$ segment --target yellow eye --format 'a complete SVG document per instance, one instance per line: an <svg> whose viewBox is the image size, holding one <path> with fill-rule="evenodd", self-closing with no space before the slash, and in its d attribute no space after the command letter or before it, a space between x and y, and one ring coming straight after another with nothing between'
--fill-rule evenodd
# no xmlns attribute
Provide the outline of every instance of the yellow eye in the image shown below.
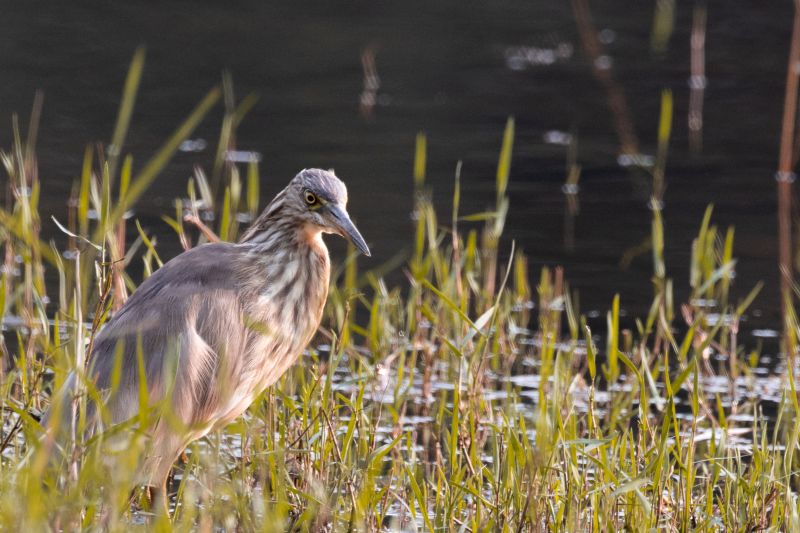
<svg viewBox="0 0 800 533"><path fill-rule="evenodd" d="M309 191L305 191L305 200L308 205L313 205L317 203L317 198L314 194Z"/></svg>

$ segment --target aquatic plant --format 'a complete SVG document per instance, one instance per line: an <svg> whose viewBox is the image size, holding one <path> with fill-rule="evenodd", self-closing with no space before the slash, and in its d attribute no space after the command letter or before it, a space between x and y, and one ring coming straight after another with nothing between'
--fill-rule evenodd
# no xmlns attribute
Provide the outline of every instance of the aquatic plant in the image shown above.
<svg viewBox="0 0 800 533"><path fill-rule="evenodd" d="M0 396L3 414L0 474L0 528L12 530L129 529L144 522L159 530L234 529L271 531L374 530L520 531L641 529L794 530L800 527L796 473L800 418L792 357L765 376L759 367L759 351L741 346L739 328L760 288L734 287L734 230L715 227L709 207L691 248L690 280L672 280L663 253L666 228L659 201L652 201L651 239L654 296L648 315L631 321L622 316L624 294L613 298L602 329L583 316L561 268L531 273L524 255L504 233L515 123L509 118L500 147L494 205L482 213L461 213L461 164L455 168L451 215L443 218L433 209L432 192L426 185L427 137L418 135L412 174L415 200L410 256L402 268L407 283L393 288L384 278L391 265L360 273L353 252L334 278L322 331L302 361L252 405L246 416L190 447L172 478L174 517L155 517L146 512L146 494L130 494L134 467L148 441L136 419L90 439L82 439L82 417L74 429L75 441L60 465L37 419L70 369L84 367L87 343L136 285L139 268L146 277L163 262L156 238L129 214L178 147L221 95L227 104L210 179L200 167L188 182L187 194L164 219L185 248L215 239L234 239L259 206L259 162L238 163L225 156L235 149L233 132L253 101L234 102L230 80L210 92L153 157L136 172L124 142L144 59L140 51L133 60L112 141L106 150L88 148L71 197L67 221L54 221L38 207L41 184L36 173L36 110L25 137L15 120L13 146L1 155L9 180L7 208L0 210L0 239L4 252L0 298L4 330ZM88 380L82 394L56 408L84 410L86 398L96 393ZM799 322L790 311L789 346L795 347ZM688 285L687 302L675 301L675 283ZM41 237L44 226L61 228L53 241Z"/></svg>

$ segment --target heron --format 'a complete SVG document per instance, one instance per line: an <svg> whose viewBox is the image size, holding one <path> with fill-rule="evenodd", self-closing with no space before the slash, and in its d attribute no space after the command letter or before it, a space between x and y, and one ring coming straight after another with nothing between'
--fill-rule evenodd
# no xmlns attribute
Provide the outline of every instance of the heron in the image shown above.
<svg viewBox="0 0 800 533"><path fill-rule="evenodd" d="M142 366L149 403L163 402L178 423L159 416L147 430L150 440L137 472L138 483L154 488L153 504L168 513L166 482L171 468L189 443L235 420L298 359L320 325L330 280L330 258L321 234L332 233L347 238L363 255L370 256L369 248L347 213L347 187L334 173L319 169L304 169L270 203L237 242L206 243L181 253L148 277L97 334L87 361L87 377L102 397L103 407L91 403L87 406L88 434L102 433L104 426L129 421L139 414ZM79 379L74 371L67 378L60 392L62 400L70 398Z"/></svg>

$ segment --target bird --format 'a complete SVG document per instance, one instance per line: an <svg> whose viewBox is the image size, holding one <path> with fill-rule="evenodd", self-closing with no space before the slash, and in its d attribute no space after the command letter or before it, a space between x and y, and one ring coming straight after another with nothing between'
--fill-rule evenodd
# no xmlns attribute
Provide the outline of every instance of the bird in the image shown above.
<svg viewBox="0 0 800 533"><path fill-rule="evenodd" d="M330 258L321 234L332 233L346 238L366 257L371 251L347 213L347 187L333 172L313 168L300 171L268 205L237 242L206 243L182 252L148 277L97 334L87 360L87 377L104 403L102 407L88 402L86 435L92 436L115 424L126 422L139 415L141 387L145 384L148 402L166 404L169 415L160 416L147 430L150 440L137 471L138 484L154 488L153 504L168 514L167 479L172 466L189 443L235 420L299 358L320 325L330 280ZM71 399L79 379L74 371L66 379L59 393L62 403ZM47 413L42 422L46 428L59 425L49 422ZM147 384L139 382L143 373Z"/></svg>

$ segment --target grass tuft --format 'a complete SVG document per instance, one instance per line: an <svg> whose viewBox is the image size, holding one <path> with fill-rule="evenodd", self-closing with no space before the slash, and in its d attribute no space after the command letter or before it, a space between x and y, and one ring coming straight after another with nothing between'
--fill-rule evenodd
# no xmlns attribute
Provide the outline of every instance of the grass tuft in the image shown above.
<svg viewBox="0 0 800 533"><path fill-rule="evenodd" d="M44 438L38 417L47 406L84 413L87 399L101 394L85 376L75 398L54 397L69 370L81 370L95 333L135 287L131 264L143 260L145 277L162 264L157 239L136 220L123 217L158 176L179 144L223 95L226 109L211 183L199 167L188 184L188 205L181 199L164 219L186 249L216 239L233 240L259 209L258 162L234 163L224 158L235 146L235 129L255 97L236 103L228 76L222 90L213 89L145 166L135 173L132 155L87 147L62 235L52 243L43 241L39 229L51 214L40 213L33 136L23 137L15 123L14 145L1 154L9 182L7 209L0 210L0 241L5 259L0 286L0 310L7 332L1 345L0 400L4 416L0 444L0 528L10 530L130 529L145 522L157 530L231 529L277 531L360 530L496 531L669 530L794 530L800 525L796 474L800 420L793 362L783 374L764 377L757 370L758 348L744 348L738 340L739 326L761 285L737 301L734 289L734 231L717 229L709 207L691 248L690 279L673 281L664 258L665 225L660 204L652 203L653 305L629 330L619 295L610 303L604 332L582 314L561 268L530 272L525 256L504 236L514 130L513 118L506 123L498 165L495 204L483 213L460 214L461 164L456 168L452 215L440 220L426 186L426 136L418 135L412 177L416 192L412 244L405 286L390 287L379 269L360 274L353 249L334 278L320 336L298 364L227 428L191 444L172 479L174 517L157 519L142 509L143 495L131 492L134 468L148 442L143 430L157 417L173 423L165 406L150 404L142 388L140 417L83 440L84 414L79 418L63 464L55 464L57 443ZM121 151L144 58L140 50L133 59L112 144ZM665 158L672 99L664 93L660 138ZM790 305L788 345L797 346L798 321ZM691 297L676 302L674 286L686 284ZM143 372L117 367L114 382L125 372Z"/></svg>

